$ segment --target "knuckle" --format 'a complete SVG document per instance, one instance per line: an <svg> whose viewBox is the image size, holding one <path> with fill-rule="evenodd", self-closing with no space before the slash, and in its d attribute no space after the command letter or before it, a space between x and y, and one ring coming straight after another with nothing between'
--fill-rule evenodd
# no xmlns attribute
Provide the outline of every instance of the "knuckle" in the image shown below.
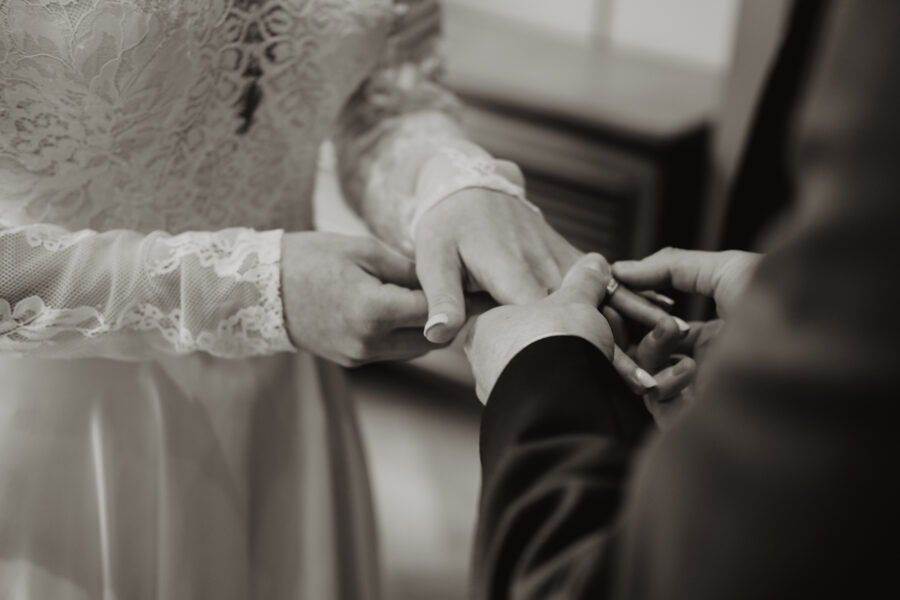
<svg viewBox="0 0 900 600"><path fill-rule="evenodd" d="M355 359L348 356L343 355L333 359L338 365L347 368L352 368L360 365Z"/></svg>
<svg viewBox="0 0 900 600"><path fill-rule="evenodd" d="M360 316L358 322L357 321L358 330L363 337L363 339L367 339L378 334L381 329L382 321L377 313L367 311Z"/></svg>
<svg viewBox="0 0 900 600"><path fill-rule="evenodd" d="M350 313L349 317L351 330L357 332L358 336L365 338L376 334L379 330L381 321L377 305L374 299L369 300L356 306Z"/></svg>
<svg viewBox="0 0 900 600"><path fill-rule="evenodd" d="M371 357L370 345L366 340L358 338L352 341L349 345L345 354L346 357L355 365L361 364Z"/></svg>
<svg viewBox="0 0 900 600"><path fill-rule="evenodd" d="M598 273L600 276L609 278L611 269L608 262L603 255L596 253L589 253L583 258L585 267Z"/></svg>
<svg viewBox="0 0 900 600"><path fill-rule="evenodd" d="M369 360L373 353L375 335L370 332L361 330L363 328L357 328L356 333L353 338L346 343L344 349L344 355L353 360L359 361L364 360Z"/></svg>
<svg viewBox="0 0 900 600"><path fill-rule="evenodd" d="M686 356L681 359L680 364L676 366L675 375L682 376L689 378L693 376L697 366L696 362L692 357ZM685 387L689 384L685 383L681 387Z"/></svg>
<svg viewBox="0 0 900 600"><path fill-rule="evenodd" d="M509 176L515 184L522 185L525 183L525 179L524 174L521 168L515 163L510 162L508 168L509 172Z"/></svg>
<svg viewBox="0 0 900 600"><path fill-rule="evenodd" d="M665 315L656 325L657 329L662 333L662 339L664 340L679 336L680 332L677 323L673 317L669 315Z"/></svg>
<svg viewBox="0 0 900 600"><path fill-rule="evenodd" d="M360 367L366 364L368 361L360 359L355 359L349 358L345 360L343 366L351 369Z"/></svg>
<svg viewBox="0 0 900 600"><path fill-rule="evenodd" d="M356 249L359 254L368 258L374 257L378 255L379 249L378 242L374 239L370 237L361 237L356 240Z"/></svg>
<svg viewBox="0 0 900 600"><path fill-rule="evenodd" d="M653 255L660 258L665 258L672 257L677 251L676 247L671 246L667 246L662 248Z"/></svg>
<svg viewBox="0 0 900 600"><path fill-rule="evenodd" d="M499 173L507 179L519 185L524 185L524 175L520 167L516 163L506 160L496 160L495 164Z"/></svg>

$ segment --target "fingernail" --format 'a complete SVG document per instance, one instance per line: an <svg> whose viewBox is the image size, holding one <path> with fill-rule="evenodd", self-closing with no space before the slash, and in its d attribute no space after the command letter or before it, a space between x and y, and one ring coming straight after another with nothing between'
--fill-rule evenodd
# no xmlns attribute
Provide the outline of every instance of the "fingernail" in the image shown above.
<svg viewBox="0 0 900 600"><path fill-rule="evenodd" d="M641 368L637 367L634 372L635 377L637 380L645 389L649 390L657 387L657 383L655 379L647 372Z"/></svg>
<svg viewBox="0 0 900 600"><path fill-rule="evenodd" d="M674 307L675 303L675 300L663 294L662 294L656 292L654 296L659 303L666 306L670 308Z"/></svg>
<svg viewBox="0 0 900 600"><path fill-rule="evenodd" d="M668 310L673 308L676 302L671 298L663 294L651 290L647 290L639 293L649 300Z"/></svg>
<svg viewBox="0 0 900 600"><path fill-rule="evenodd" d="M431 341L435 341L430 339L428 335L430 330L436 326L441 325L446 325L449 321L449 316L444 313L439 313L432 316L426 323L424 327L424 335Z"/></svg>
<svg viewBox="0 0 900 600"><path fill-rule="evenodd" d="M682 338L689 332L691 328L689 324L681 318L677 317L673 317L675 321L680 333Z"/></svg>

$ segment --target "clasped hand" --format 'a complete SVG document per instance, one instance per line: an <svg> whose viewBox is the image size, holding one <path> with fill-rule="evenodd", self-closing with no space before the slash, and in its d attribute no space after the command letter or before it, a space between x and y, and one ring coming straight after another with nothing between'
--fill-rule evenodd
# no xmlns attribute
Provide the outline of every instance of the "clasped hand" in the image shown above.
<svg viewBox="0 0 900 600"><path fill-rule="evenodd" d="M354 366L377 360L405 360L425 353L439 346L422 337L422 329L429 310L424 293L418 291L414 263L375 239L319 232L285 233L282 244L282 296L288 333L294 345L345 366Z"/></svg>
<svg viewBox="0 0 900 600"><path fill-rule="evenodd" d="M415 263L375 239L314 232L284 234L282 264L282 291L287 329L294 344L347 367L379 360L407 360L451 342L469 315L466 291L487 291L501 306L479 317L466 347L475 373L480 397L486 398L505 365L523 346L542 336L565 334L585 336L605 352L631 389L641 395L660 422L687 397L697 364L722 321L679 326L679 321L628 289L620 288L599 312L611 275L633 290L676 290L714 297L721 317L729 314L759 256L741 252L707 253L667 249L641 261L621 262L611 268L599 254L583 257L539 216L518 200L488 190L463 190L432 209L422 219L415 248ZM643 334L635 338L626 318L643 326ZM423 336L423 327L429 320L432 325Z"/></svg>
<svg viewBox="0 0 900 600"><path fill-rule="evenodd" d="M447 342L457 334L469 315L465 312L464 291L486 291L500 305L526 305L539 302L558 289L565 275L582 254L553 229L542 217L517 198L483 189L466 189L450 197L427 212L420 222L415 247L416 271L429 305L429 318L425 334L433 342ZM643 297L622 288L609 302L615 314L651 328L658 325L679 335L685 331L686 326ZM641 395L658 384L625 351L614 348L613 364L633 391ZM511 163L498 164L511 181L521 182L521 175Z"/></svg>
<svg viewBox="0 0 900 600"><path fill-rule="evenodd" d="M570 270L558 291L539 301L528 305L496 308L480 316L468 335L466 350L476 376L478 396L484 401L508 362L524 347L541 338L556 335L573 335L589 340L614 363L627 356L642 368L655 374L655 385L641 392L646 404L660 426L666 426L690 398L690 387L694 381L696 361L702 361L725 318L733 312L759 260L759 255L734 251L716 253L666 249L640 261L621 262L610 267L602 256L595 254L584 255ZM617 312L600 312L595 308L604 302L608 282L613 274L621 282L636 290L676 290L687 293L704 295L715 300L719 319L703 323L693 323L688 331L679 328L673 318L661 318L650 332L632 341Z"/></svg>
<svg viewBox="0 0 900 600"><path fill-rule="evenodd" d="M467 309L467 291L486 292L500 304L519 304L537 301L558 287L563 275L581 254L519 199L483 189L463 189L424 214L418 228L414 263L375 239L311 232L285 234L283 242L282 273L283 298L288 332L294 344L347 367L378 360L404 360L450 343L474 311ZM427 321L437 324L422 332ZM513 172L509 177L521 179L521 173Z"/></svg>

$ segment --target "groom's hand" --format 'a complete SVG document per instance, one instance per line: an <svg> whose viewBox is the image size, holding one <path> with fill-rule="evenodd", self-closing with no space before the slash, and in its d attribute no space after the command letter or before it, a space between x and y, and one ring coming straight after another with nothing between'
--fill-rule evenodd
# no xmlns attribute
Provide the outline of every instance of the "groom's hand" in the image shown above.
<svg viewBox="0 0 900 600"><path fill-rule="evenodd" d="M517 353L538 339L558 335L569 335L581 337L592 343L611 360L614 346L612 332L597 307L603 300L610 277L610 267L604 258L597 254L589 254L579 259L566 275L559 289L547 297L527 305L498 307L478 317L468 335L465 349L472 366L476 381L476 391L480 400L485 401L504 368Z"/></svg>
<svg viewBox="0 0 900 600"><path fill-rule="evenodd" d="M634 289L666 292L672 288L685 293L702 295L715 299L718 315L725 318L734 311L760 259L760 255L741 251L708 252L667 248L639 261L625 261L614 264L612 269L618 280ZM696 371L723 325L723 320L717 319L712 321L691 323L690 331L681 337L662 322L635 347L634 355L639 366L654 374L659 386L644 394L645 403L660 426L665 426L690 403Z"/></svg>

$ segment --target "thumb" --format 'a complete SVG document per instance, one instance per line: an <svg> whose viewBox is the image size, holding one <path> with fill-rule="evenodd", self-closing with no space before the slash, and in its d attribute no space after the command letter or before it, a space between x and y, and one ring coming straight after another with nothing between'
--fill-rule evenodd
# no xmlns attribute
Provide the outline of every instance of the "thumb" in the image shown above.
<svg viewBox="0 0 900 600"><path fill-rule="evenodd" d="M517 164L506 160L495 160L494 163L496 173L503 177L513 184L523 187L525 186L525 179L521 170Z"/></svg>
<svg viewBox="0 0 900 600"><path fill-rule="evenodd" d="M553 298L559 298L572 302L586 303L595 306L599 306L604 298L611 275L609 265L602 255L595 253L589 253L580 258L570 269L565 276L559 290L553 294Z"/></svg>
<svg viewBox="0 0 900 600"><path fill-rule="evenodd" d="M453 339L465 322L465 301L463 289L463 273L461 264L457 253L448 249L443 244L423 244L417 253L416 270L420 284L428 302L428 319L424 331L425 338L434 343L446 343Z"/></svg>
<svg viewBox="0 0 900 600"><path fill-rule="evenodd" d="M385 283L392 283L412 290L418 287L418 283L415 270L415 265L412 261L383 243L373 238L368 238L362 244L358 254L358 263L373 276Z"/></svg>

